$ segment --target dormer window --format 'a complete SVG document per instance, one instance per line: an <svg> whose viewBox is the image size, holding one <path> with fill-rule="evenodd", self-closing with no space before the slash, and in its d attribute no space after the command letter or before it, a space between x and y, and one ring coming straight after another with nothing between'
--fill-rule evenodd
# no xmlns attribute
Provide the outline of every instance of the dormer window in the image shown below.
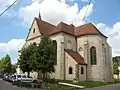
<svg viewBox="0 0 120 90"><path fill-rule="evenodd" d="M35 33L35 27L33 30L33 33Z"/></svg>

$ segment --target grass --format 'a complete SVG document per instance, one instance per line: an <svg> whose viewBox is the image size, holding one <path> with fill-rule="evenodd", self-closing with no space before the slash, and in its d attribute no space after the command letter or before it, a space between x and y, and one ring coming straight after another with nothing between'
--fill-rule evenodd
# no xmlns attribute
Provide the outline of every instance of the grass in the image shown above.
<svg viewBox="0 0 120 90"><path fill-rule="evenodd" d="M114 82L114 84L120 83L120 80L119 79L115 79Z"/></svg>
<svg viewBox="0 0 120 90"><path fill-rule="evenodd" d="M80 82L75 85L86 86L88 88L96 87L101 86L108 85L108 83L99 82L93 81L87 81L83 82ZM73 90L74 88L75 87L70 87L66 86L53 83L51 83L48 85L50 88L50 90ZM62 82L73 84L71 81L64 81ZM75 84L75 83L74 82L74 84Z"/></svg>
<svg viewBox="0 0 120 90"><path fill-rule="evenodd" d="M57 80L60 82L62 82L72 84L83 86L87 87L88 88L96 87L108 85L120 83L120 80L114 80L114 81L112 84L111 82L107 83L96 81L87 81L76 83L72 83L74 82L67 80L68 81L61 80ZM50 88L50 90L73 90L73 87L63 86L65 85L60 85L54 82L55 83L50 83L50 81L48 85Z"/></svg>
<svg viewBox="0 0 120 90"><path fill-rule="evenodd" d="M107 85L105 84L107 83L95 81L86 81L84 82L79 82L78 85L89 87L95 87Z"/></svg>
<svg viewBox="0 0 120 90"><path fill-rule="evenodd" d="M82 86L89 87L95 87L107 85L107 83L96 81L87 81L75 83L72 82L74 81L61 81L61 82L73 84Z"/></svg>
<svg viewBox="0 0 120 90"><path fill-rule="evenodd" d="M65 85L53 84L54 83L48 85L50 88L50 90L73 90L73 87L63 86Z"/></svg>

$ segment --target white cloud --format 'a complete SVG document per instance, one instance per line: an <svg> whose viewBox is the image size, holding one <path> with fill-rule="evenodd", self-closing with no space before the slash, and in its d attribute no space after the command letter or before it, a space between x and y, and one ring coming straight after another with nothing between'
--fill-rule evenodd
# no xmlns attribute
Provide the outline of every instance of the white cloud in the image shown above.
<svg viewBox="0 0 120 90"><path fill-rule="evenodd" d="M75 25L79 25L83 23L83 18L86 12L86 10L88 6L88 5L83 7L83 9L82 7L80 11L79 12L78 5L77 3L73 3L75 4L71 6L65 3L65 0L42 0L42 2L40 2L39 0L35 2L30 5L23 7L21 7L19 16L25 23L30 24L34 17L37 16L38 18L38 14L40 10L42 19L51 23L56 24L60 21L63 21L69 24L73 22ZM93 4L90 4L87 15L86 17L90 16L93 10Z"/></svg>
<svg viewBox="0 0 120 90"><path fill-rule="evenodd" d="M16 0L0 0L0 12L4 12L2 11L4 10Z"/></svg>
<svg viewBox="0 0 120 90"><path fill-rule="evenodd" d="M88 2L88 0L80 0L83 2Z"/></svg>
<svg viewBox="0 0 120 90"><path fill-rule="evenodd" d="M15 52L19 50L21 48L25 41L23 40L25 39L13 39L11 40L6 43L0 43L0 52L4 52L9 53L15 51Z"/></svg>
<svg viewBox="0 0 120 90"><path fill-rule="evenodd" d="M106 24L102 23L97 24L97 27L104 33L106 33L104 34L108 36L108 43L112 46L113 56L120 55L120 22L115 23L112 27L108 27Z"/></svg>
<svg viewBox="0 0 120 90"><path fill-rule="evenodd" d="M16 64L18 62L18 58L16 58L11 61L12 64Z"/></svg>
<svg viewBox="0 0 120 90"><path fill-rule="evenodd" d="M0 58L4 57L6 54L9 54L11 58L11 60L13 64L17 62L18 56L18 50L20 50L25 42L25 40L23 39L13 39L11 40L6 43L4 43L0 42Z"/></svg>

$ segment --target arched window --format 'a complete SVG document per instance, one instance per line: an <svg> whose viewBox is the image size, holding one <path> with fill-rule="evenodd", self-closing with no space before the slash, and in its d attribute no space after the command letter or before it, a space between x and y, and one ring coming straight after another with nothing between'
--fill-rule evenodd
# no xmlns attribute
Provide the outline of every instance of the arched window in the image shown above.
<svg viewBox="0 0 120 90"><path fill-rule="evenodd" d="M92 46L90 49L90 53L91 65L97 65L97 61L96 54L96 47Z"/></svg>
<svg viewBox="0 0 120 90"><path fill-rule="evenodd" d="M85 68L81 67L81 74L84 74L84 69Z"/></svg>
<svg viewBox="0 0 120 90"><path fill-rule="evenodd" d="M72 71L72 67L69 67L69 74L70 74L74 73Z"/></svg>
<svg viewBox="0 0 120 90"><path fill-rule="evenodd" d="M57 64L57 44L56 40L53 40L53 46L55 53L55 64Z"/></svg>

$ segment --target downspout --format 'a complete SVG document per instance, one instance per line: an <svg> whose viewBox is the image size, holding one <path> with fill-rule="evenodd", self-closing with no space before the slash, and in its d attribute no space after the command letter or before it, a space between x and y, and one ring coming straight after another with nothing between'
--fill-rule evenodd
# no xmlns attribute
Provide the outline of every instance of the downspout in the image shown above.
<svg viewBox="0 0 120 90"><path fill-rule="evenodd" d="M64 80L66 80L66 66L65 55L65 49L64 51Z"/></svg>
<svg viewBox="0 0 120 90"><path fill-rule="evenodd" d="M64 80L66 80L66 63L65 58L66 60L65 55L65 42L64 44ZM63 33L64 41L65 39L64 35Z"/></svg>
<svg viewBox="0 0 120 90"><path fill-rule="evenodd" d="M66 63L65 58L66 60L65 55L65 42L63 43L64 45L64 80L66 80ZM62 36L64 37L64 35ZM66 38L64 38L64 39L65 39Z"/></svg>
<svg viewBox="0 0 120 90"><path fill-rule="evenodd" d="M88 81L87 75L88 77L87 72L87 63L86 66L86 80L84 81Z"/></svg>
<svg viewBox="0 0 120 90"><path fill-rule="evenodd" d="M62 47L63 45L63 50L64 54L63 52L64 58L63 56L64 66L64 80L66 80L66 68L65 55L65 42L63 41L64 39L64 34L62 32L62 38L63 38L61 43L63 44Z"/></svg>

